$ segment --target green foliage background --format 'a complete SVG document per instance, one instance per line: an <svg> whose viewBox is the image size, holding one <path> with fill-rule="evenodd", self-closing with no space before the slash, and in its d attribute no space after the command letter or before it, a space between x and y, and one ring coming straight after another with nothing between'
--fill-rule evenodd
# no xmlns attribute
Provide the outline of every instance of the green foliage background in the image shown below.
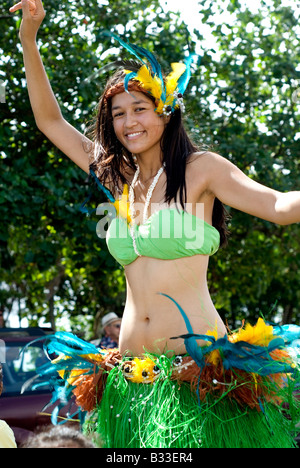
<svg viewBox="0 0 300 468"><path fill-rule="evenodd" d="M202 13L202 25L192 31L182 22L180 15L163 11L158 0L57 1L47 0L45 4L47 15L39 34L39 45L50 81L66 119L83 132L94 118L96 104L108 75L98 70L118 56L129 57L123 50L118 53L109 39L101 36L101 31L110 30L123 35L129 40L156 52L167 71L171 61L180 61L188 50L200 49L202 57L194 67L193 77L186 98L186 123L195 142L210 146L241 168L246 174L264 184L282 191L299 190L299 126L300 102L294 94L300 86L299 11L290 7L285 7L277 0L262 2L258 13L253 13L239 1L199 1L199 9ZM121 315L125 297L125 282L122 270L107 252L105 241L96 236L97 217L85 217L77 211L88 193L86 175L55 148L36 128L29 102L24 75L22 52L18 37L20 15L9 15L8 10L13 2L4 0L0 7L1 40L0 79L5 87L5 103L0 103L1 126L0 131L0 304L7 320L16 303L20 317L27 317L32 326L43 318L55 327L58 318L68 317L75 331L84 329L88 335L97 327L100 315L114 308ZM215 304L231 328L239 325L242 318L254 321L260 313L270 320L299 323L300 312L299 273L300 261L299 244L300 224L284 228L230 209L230 244L211 259L209 277L211 291ZM216 41L216 46L204 47L203 25L208 26ZM231 12L235 20L227 24L221 19L225 11ZM102 200L98 192L94 198L95 203Z"/></svg>

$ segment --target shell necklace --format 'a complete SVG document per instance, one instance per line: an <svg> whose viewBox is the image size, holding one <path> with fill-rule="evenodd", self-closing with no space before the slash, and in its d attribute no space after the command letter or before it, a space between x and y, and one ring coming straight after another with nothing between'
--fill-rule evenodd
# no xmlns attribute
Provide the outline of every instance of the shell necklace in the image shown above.
<svg viewBox="0 0 300 468"><path fill-rule="evenodd" d="M138 166L129 189L129 204L132 222L130 228L130 234L132 239L135 252L138 256L142 256L137 249L134 229L134 218L136 213L134 207L134 186L138 179L140 172L140 168ZM144 225L148 218L148 210L152 195L153 192L164 169L164 163L160 169L159 169L152 182L147 192L146 197L143 214L143 223Z"/></svg>
<svg viewBox="0 0 300 468"><path fill-rule="evenodd" d="M153 180L148 190L146 195L146 199L143 214L143 224L147 221L148 217L148 210L152 195L153 192L164 169L164 165L162 165L162 166L158 171ZM139 166L138 166L129 189L129 200L130 212L133 219L135 214L134 205L134 190L133 188L138 179L140 173L140 169Z"/></svg>

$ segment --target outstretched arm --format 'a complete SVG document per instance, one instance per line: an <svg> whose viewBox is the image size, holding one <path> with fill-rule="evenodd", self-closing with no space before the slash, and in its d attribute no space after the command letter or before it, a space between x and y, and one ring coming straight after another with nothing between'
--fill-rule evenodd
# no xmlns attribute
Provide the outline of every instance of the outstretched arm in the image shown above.
<svg viewBox="0 0 300 468"><path fill-rule="evenodd" d="M45 16L45 12L41 0L21 0L23 1L13 6L10 10L11 14L18 10L22 9L22 21L20 29L20 38L23 49L23 53L29 97L37 126L56 146L86 172L89 173L89 157L86 148L92 149L92 142L73 127L64 119L56 99L53 92L40 56L36 41L37 32Z"/></svg>
<svg viewBox="0 0 300 468"><path fill-rule="evenodd" d="M207 189L211 192L225 204L232 207L258 217L281 225L285 225L300 222L300 191L295 191L284 193L274 190L256 182L248 177L233 164L226 159L214 153L210 153L206 158L205 162L207 178Z"/></svg>

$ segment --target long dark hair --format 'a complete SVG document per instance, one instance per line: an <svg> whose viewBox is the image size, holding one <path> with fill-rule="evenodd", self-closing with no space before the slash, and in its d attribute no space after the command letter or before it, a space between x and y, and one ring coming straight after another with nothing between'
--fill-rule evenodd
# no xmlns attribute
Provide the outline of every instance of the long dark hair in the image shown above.
<svg viewBox="0 0 300 468"><path fill-rule="evenodd" d="M111 99L107 99L107 95L110 89L124 82L124 71L117 71L108 82L99 103L96 119L91 136L95 144L94 156L89 167L97 174L102 184L114 187L114 192L120 194L125 183L130 184L126 177L129 168L135 171L137 167L133 156L119 141L115 135L111 110ZM165 128L161 142L161 146L167 181L165 195L165 202L169 203L173 200L176 202L179 195L179 202L183 209L186 201L186 166L191 155L200 150L191 140L184 127L180 107L171 114L170 119ZM226 245L228 233L226 223L228 215L222 203L215 197L212 218L212 224L220 232L220 246ZM154 102L154 98L143 90L137 83L132 83L133 89L143 92Z"/></svg>

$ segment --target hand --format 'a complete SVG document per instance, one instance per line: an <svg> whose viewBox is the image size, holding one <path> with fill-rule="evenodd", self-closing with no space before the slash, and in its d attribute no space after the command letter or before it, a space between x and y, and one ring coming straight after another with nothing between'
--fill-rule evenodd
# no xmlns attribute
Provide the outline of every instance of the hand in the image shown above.
<svg viewBox="0 0 300 468"><path fill-rule="evenodd" d="M45 12L41 0L23 0L9 9L10 12L13 13L21 9L23 15L20 30L20 37L21 41L28 39L35 40L37 32L45 16Z"/></svg>

